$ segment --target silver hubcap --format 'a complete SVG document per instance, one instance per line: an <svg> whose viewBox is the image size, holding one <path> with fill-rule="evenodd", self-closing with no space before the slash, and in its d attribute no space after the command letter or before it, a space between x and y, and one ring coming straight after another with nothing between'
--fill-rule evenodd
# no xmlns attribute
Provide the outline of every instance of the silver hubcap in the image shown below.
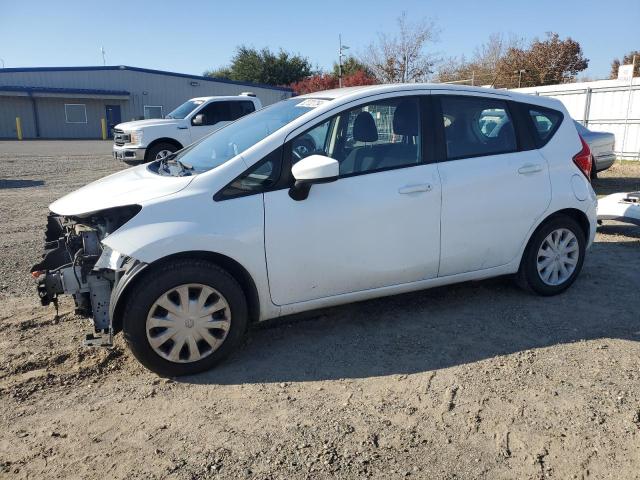
<svg viewBox="0 0 640 480"><path fill-rule="evenodd" d="M568 229L561 228L553 231L545 238L538 252L537 259L537 267L538 273L541 279L545 284L555 286L559 285L568 280L575 270L578 262L580 253L578 241L575 235Z"/></svg>
<svg viewBox="0 0 640 480"><path fill-rule="evenodd" d="M158 152L155 159L158 160L159 160L171 154L172 152L168 150L162 150Z"/></svg>
<svg viewBox="0 0 640 480"><path fill-rule="evenodd" d="M231 324L231 312L227 301L217 290L202 284L185 284L171 289L158 298L152 306L147 317L146 324L147 338L152 349L160 356L172 362L181 363L194 362L206 357L218 349L225 340Z"/></svg>

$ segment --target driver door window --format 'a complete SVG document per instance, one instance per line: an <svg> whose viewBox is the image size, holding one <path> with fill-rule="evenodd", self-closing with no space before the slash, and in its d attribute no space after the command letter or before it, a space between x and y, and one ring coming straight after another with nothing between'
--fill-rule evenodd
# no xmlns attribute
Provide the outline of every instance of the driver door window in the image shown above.
<svg viewBox="0 0 640 480"><path fill-rule="evenodd" d="M402 97L378 101L345 111L293 139L291 143L293 164L311 154L320 154L339 160L341 177L421 164L422 159L421 150L422 138L419 99L414 97Z"/></svg>

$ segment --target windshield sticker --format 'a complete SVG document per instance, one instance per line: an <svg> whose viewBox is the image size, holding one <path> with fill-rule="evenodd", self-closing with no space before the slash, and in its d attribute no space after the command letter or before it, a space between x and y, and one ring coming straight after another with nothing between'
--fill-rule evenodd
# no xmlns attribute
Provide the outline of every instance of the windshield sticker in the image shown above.
<svg viewBox="0 0 640 480"><path fill-rule="evenodd" d="M300 103L299 103L294 106L298 107L315 108L324 104L328 102L330 100L324 99L306 99Z"/></svg>

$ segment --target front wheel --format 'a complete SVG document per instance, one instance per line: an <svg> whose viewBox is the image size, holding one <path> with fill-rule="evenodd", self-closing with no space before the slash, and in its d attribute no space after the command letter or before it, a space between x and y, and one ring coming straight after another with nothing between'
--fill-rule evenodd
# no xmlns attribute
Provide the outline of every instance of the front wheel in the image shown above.
<svg viewBox="0 0 640 480"><path fill-rule="evenodd" d="M585 252L585 233L577 222L568 216L558 215L550 219L540 227L531 238L523 256L517 278L519 284L523 287L544 296L554 295L563 292L573 283L581 270L583 264Z"/></svg>
<svg viewBox="0 0 640 480"><path fill-rule="evenodd" d="M156 144L147 150L145 157L145 162L149 162L161 159L177 151L179 149L174 145L170 143L162 142Z"/></svg>
<svg viewBox="0 0 640 480"><path fill-rule="evenodd" d="M193 374L208 370L225 358L241 341L246 330L248 320L247 305L242 289L235 279L224 270L209 262L193 260L181 260L160 267L146 274L154 276L147 281L143 278L135 286L128 298L123 319L123 330L126 342L134 355L145 367L163 376L177 376Z"/></svg>

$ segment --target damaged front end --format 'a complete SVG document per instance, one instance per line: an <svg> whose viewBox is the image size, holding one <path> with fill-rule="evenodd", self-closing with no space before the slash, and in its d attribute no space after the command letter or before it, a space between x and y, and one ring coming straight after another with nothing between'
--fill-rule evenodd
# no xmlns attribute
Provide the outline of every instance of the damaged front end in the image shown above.
<svg viewBox="0 0 640 480"><path fill-rule="evenodd" d="M73 295L75 302L75 313L92 319L94 331L86 336L85 345L111 345L113 334L112 322L110 316L110 307L112 293L122 276L138 262L131 258L114 251L102 243L103 239L114 232L137 214L142 208L136 205L107 209L84 216L63 216L52 213L48 215L45 236L45 250L42 261L33 266L31 270L32 276L37 279L37 290L41 303L45 306L53 303L58 309L58 296L64 294Z"/></svg>

